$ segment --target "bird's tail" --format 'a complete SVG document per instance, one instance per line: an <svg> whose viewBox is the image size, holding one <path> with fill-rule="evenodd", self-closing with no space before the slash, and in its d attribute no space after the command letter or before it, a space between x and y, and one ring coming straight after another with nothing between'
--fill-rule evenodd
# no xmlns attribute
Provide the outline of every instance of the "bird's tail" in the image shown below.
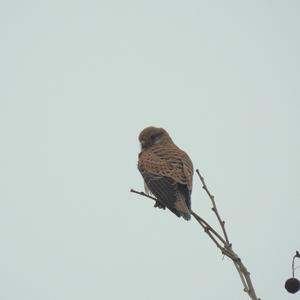
<svg viewBox="0 0 300 300"><path fill-rule="evenodd" d="M188 208L184 194L182 192L178 191L177 195L177 199L175 203L175 207L176 209L183 218L188 221L189 220L191 219L191 213L189 208Z"/></svg>

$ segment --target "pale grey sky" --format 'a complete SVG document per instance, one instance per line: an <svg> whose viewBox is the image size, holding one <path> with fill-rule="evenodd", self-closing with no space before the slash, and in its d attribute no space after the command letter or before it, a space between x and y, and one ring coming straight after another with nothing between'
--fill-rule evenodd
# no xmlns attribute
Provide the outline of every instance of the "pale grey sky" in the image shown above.
<svg viewBox="0 0 300 300"><path fill-rule="evenodd" d="M285 280L291 276L291 259L296 249L300 250L299 199L300 142L299 138L300 88L300 6L299 1L88 1L17 1L0 2L1 43L0 52L0 131L1 136L0 177L0 300L128 299L135 300L224 299L233 300L248 299L232 263L221 255L195 221L187 222L166 211L154 209L151 201L128 192L130 188L143 190L143 181L136 168L139 147L137 137L142 128L151 125L163 127L168 130L174 141L190 155L196 168L200 169L216 199L234 247L249 269L259 297L274 300L291 299L283 287ZM215 225L209 202L195 177L192 201L193 208Z"/></svg>

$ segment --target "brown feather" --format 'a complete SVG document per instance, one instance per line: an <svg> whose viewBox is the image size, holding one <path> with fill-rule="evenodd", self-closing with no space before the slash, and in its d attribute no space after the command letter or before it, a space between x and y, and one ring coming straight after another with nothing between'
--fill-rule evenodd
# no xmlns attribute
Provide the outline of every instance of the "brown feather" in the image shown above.
<svg viewBox="0 0 300 300"><path fill-rule="evenodd" d="M192 189L193 165L188 155L174 144L167 132L163 128L148 127L143 130L139 136L142 148L141 152L139 155L138 168L144 178L146 186L147 186L153 195L154 195L177 216L183 216L186 220L190 219L190 210L191 204L190 197Z"/></svg>

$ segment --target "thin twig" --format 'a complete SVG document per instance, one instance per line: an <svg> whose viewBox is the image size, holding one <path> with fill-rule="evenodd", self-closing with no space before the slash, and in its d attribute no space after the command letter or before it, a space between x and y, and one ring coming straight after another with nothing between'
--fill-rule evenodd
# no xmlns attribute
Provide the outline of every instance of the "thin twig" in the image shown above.
<svg viewBox="0 0 300 300"><path fill-rule="evenodd" d="M227 244L230 244L229 241L227 233L225 227L225 221L221 219L220 215L217 208L214 198L214 197L210 192L205 182L204 178L200 173L198 169L196 169L196 172L199 177L200 180L202 184L202 188L205 190L211 201L213 206L212 209L216 216L219 222L224 235L225 241L226 239Z"/></svg>
<svg viewBox="0 0 300 300"><path fill-rule="evenodd" d="M297 250L296 253L293 258L292 263L292 277L294 278L295 271L294 262L296 257L299 258L300 258L300 254Z"/></svg>
<svg viewBox="0 0 300 300"><path fill-rule="evenodd" d="M210 226L208 222L207 222L201 217L193 211L191 209L191 213L198 222L201 221L205 226L206 230L210 231L210 232L224 244L226 243L223 237L214 229Z"/></svg>
<svg viewBox="0 0 300 300"><path fill-rule="evenodd" d="M140 192L133 189L131 189L130 192L138 194L142 196L148 197L149 198L155 201L158 201L158 199L156 199L156 198L149 195L143 192Z"/></svg>
<svg viewBox="0 0 300 300"><path fill-rule="evenodd" d="M192 210L191 213L198 222L203 228L204 230L209 236L216 245L221 251L221 252L223 251L223 247L222 246L217 240L214 236L214 235L217 236L223 243L223 238L210 226L207 222L194 212Z"/></svg>

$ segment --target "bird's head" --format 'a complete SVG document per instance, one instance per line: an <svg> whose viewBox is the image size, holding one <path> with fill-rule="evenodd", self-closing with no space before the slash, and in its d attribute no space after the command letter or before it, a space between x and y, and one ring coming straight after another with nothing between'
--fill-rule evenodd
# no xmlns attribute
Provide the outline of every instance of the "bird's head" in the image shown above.
<svg viewBox="0 0 300 300"><path fill-rule="evenodd" d="M154 145L162 145L170 143L173 143L172 140L167 132L162 128L150 127L146 127L148 128L143 129L139 136L139 140L141 145L142 150L146 149Z"/></svg>

